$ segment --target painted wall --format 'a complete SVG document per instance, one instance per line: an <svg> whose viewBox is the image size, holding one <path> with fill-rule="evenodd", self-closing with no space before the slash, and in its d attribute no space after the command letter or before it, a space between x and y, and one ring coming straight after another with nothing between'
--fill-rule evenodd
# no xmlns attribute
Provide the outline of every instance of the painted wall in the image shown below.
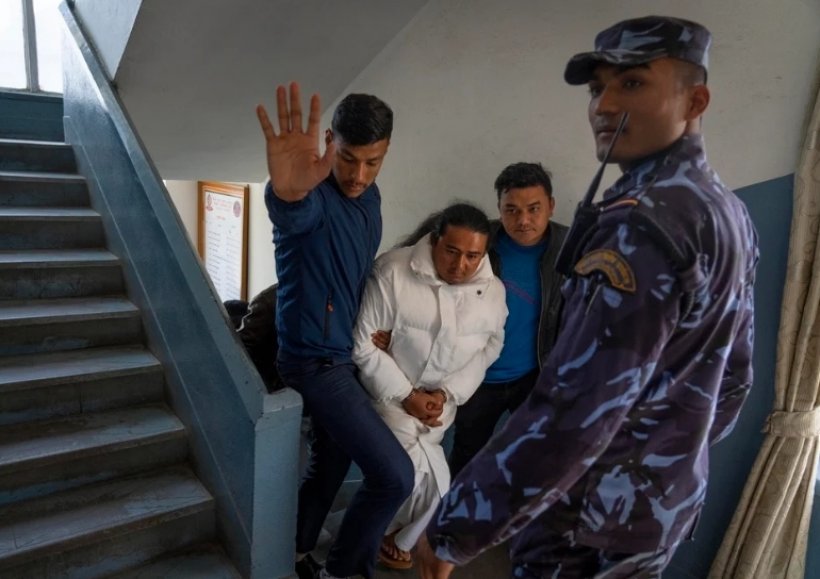
<svg viewBox="0 0 820 579"><path fill-rule="evenodd" d="M249 245L248 268L248 289L249 299L277 281L275 270L274 249L272 241L272 226L268 216L264 201L264 183L258 183L250 185Z"/></svg>
<svg viewBox="0 0 820 579"><path fill-rule="evenodd" d="M815 492L814 505L811 518L806 569L805 577L811 579L811 578L820 577L820 495L816 487Z"/></svg>
<svg viewBox="0 0 820 579"><path fill-rule="evenodd" d="M109 79L114 79L117 72L143 0L120 0L113 2L106 0L74 0L76 12L80 21L91 36Z"/></svg>
<svg viewBox="0 0 820 579"><path fill-rule="evenodd" d="M193 181L176 181L172 180L163 182L179 214L184 226L189 240L192 246L196 249L197 245L198 227L197 198L197 182Z"/></svg>
<svg viewBox="0 0 820 579"><path fill-rule="evenodd" d="M488 210L495 210L492 182L504 165L519 160L539 160L554 172L557 199L556 218L568 223L577 200L584 193L596 167L586 115L586 88L565 85L563 69L572 54L592 48L593 34L620 18L663 12L704 22L714 33L710 78L713 99L704 123L711 160L729 186L735 188L793 173L810 97L817 85L820 48L820 3L813 0L786 0L776 3L761 0L697 0L683 4L670 0L635 0L615 3L604 0L584 0L573 3L537 0L431 0L419 14L349 86L347 92L362 91L377 94L392 106L396 114L394 135L380 180L384 201L385 236L383 247L387 247L431 211L455 197L475 200ZM614 181L617 171L610 169L603 183ZM329 126L331 107L324 115L323 126ZM777 38L777 42L761 42L763 38Z"/></svg>
<svg viewBox="0 0 820 579"><path fill-rule="evenodd" d="M257 102L275 103L274 85L298 77L309 90L318 90L334 99L410 20L427 0L347 0L338 3L325 0L132 0L113 2L109 0L77 0L84 18L92 27L96 44L101 46L109 71L116 70L117 89L163 177L176 180L241 181L259 182L265 178L264 151L258 148L261 138L254 111ZM128 11L136 4L134 15Z"/></svg>
<svg viewBox="0 0 820 579"><path fill-rule="evenodd" d="M761 429L774 401L775 356L787 257L792 205L793 175L783 177L741 188L737 192L749 209L760 239L760 254L755 287L755 328L754 383L735 430L730 437L713 448L711 454L710 480L706 503L694 542L682 545L664 579L698 579L706 577L709 567L737 505L745 482L763 439ZM807 574L807 578L820 576Z"/></svg>
<svg viewBox="0 0 820 579"><path fill-rule="evenodd" d="M696 19L708 25L715 35L710 77L713 99L704 123L711 160L729 186L734 188L761 182L793 172L810 96L817 89L820 48L820 4L814 0L723 0L719 3L702 0L689 1L683 8L671 0L633 0L623 3L589 0L572 3L538 0L512 0L503 4L492 0L431 0L342 93L361 91L377 93L396 110L394 140L379 181L384 195L384 249L413 228L420 219L453 198L470 199L494 213L493 179L505 164L520 160L539 160L553 171L557 197L556 220L570 222L573 209L596 168L585 112L586 89L566 86L561 78L568 56L591 47L594 33L619 18L650 13L668 13ZM259 184L252 192L249 240L249 296L275 282L270 229ZM263 143L255 131L250 156L259 158L260 171L264 171ZM189 175L190 180L211 178L204 162L199 171ZM325 101L324 127L328 126L334 103ZM614 180L618 171L610 167L604 183ZM95 7L95 0L77 0L81 6ZM776 44L759 41L777 36ZM244 177L252 182L258 177L250 173Z"/></svg>

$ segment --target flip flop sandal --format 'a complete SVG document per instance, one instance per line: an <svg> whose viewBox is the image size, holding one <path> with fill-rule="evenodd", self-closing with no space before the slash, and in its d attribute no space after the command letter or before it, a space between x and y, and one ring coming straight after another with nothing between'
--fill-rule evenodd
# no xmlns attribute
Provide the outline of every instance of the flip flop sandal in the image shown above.
<svg viewBox="0 0 820 579"><path fill-rule="evenodd" d="M379 562L390 569L401 570L406 570L412 568L414 564L411 556L409 559L394 558L390 553L391 549L400 550L393 544L387 544L383 541L379 551L378 558Z"/></svg>

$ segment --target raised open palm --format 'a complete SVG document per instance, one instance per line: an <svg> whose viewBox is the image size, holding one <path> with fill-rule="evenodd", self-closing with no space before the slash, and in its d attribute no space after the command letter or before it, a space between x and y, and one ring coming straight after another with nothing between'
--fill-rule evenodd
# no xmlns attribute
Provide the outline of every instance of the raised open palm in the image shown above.
<svg viewBox="0 0 820 579"><path fill-rule="evenodd" d="M286 201L297 201L303 198L330 173L334 149L332 141L327 147L323 156L319 156L320 99L315 93L311 98L307 130L303 130L303 124L299 85L293 81L290 85L289 106L287 100L287 92L284 86L277 86L277 113L280 131L276 132L263 105L257 105L257 114L266 142L266 151L269 175L274 192L280 198Z"/></svg>

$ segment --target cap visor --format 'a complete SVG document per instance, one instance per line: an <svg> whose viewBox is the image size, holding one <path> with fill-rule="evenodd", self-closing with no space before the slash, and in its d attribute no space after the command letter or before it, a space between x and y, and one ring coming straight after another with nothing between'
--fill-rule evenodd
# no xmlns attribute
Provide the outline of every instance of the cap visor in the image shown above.
<svg viewBox="0 0 820 579"><path fill-rule="evenodd" d="M568 63L565 70L564 77L566 82L571 85L580 85L588 83L591 79L595 69L598 65L603 63L621 66L626 66L642 64L657 57L650 54L616 54L600 51L592 52L580 53L572 57Z"/></svg>

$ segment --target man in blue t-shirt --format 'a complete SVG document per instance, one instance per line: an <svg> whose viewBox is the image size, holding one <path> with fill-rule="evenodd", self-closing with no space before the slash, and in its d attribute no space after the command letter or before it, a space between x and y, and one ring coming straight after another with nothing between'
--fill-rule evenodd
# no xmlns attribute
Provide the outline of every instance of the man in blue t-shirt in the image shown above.
<svg viewBox="0 0 820 579"><path fill-rule="evenodd" d="M554 270L555 261L567 230L566 226L550 221L555 205L550 176L540 163L521 163L509 164L495 180L500 220L493 223L491 257L496 275L502 279L506 289L506 301L509 312L505 325L505 342L500 357L488 369L484 381L473 396L457 411L453 449L449 460L452 476L456 475L489 440L499 419L505 411L514 411L528 395L536 381L541 365L546 359L555 340L561 307L560 276Z"/></svg>
<svg viewBox="0 0 820 579"><path fill-rule="evenodd" d="M408 455L376 411L356 376L356 368L351 359L353 327L366 281L381 239L380 194L375 182L388 148L393 122L392 110L373 95L350 94L337 105L330 128L325 134L326 151L322 157L318 151L320 108L318 96L312 96L307 130L303 129L299 86L291 83L289 101L285 87L277 87L278 133L261 105L257 111L266 142L270 180L265 191L265 202L273 225L278 280L276 322L279 346L277 362L280 379L303 396L305 411L312 419L311 457L299 491L296 537L296 571L299 579L346 577L358 574L372 578L379 545L390 520L413 489L414 471ZM311 558L323 522L353 460L365 475L362 485L350 504L323 568ZM408 402L408 410L426 417L423 400Z"/></svg>

